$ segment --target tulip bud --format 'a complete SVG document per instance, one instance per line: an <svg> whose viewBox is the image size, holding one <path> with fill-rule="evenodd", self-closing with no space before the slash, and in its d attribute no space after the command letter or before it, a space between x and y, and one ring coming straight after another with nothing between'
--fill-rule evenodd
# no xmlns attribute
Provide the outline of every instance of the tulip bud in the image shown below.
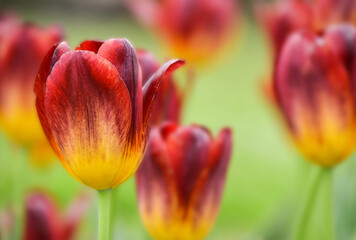
<svg viewBox="0 0 356 240"><path fill-rule="evenodd" d="M291 33L297 30L304 29L313 29L313 14L312 6L306 2L302 1L294 0L289 1L282 1L278 2L274 5L258 5L256 13L261 25L262 25L273 48L275 57L277 57L282 48L285 41Z"/></svg>
<svg viewBox="0 0 356 240"><path fill-rule="evenodd" d="M53 47L47 54L39 70L35 84L36 102L37 111L44 131L52 147L63 165L72 176L81 182L97 190L103 190L115 187L134 174L141 161L145 150L150 128L150 118L155 100L155 96L161 80L168 74L184 63L180 60L171 60L164 65L142 86L140 67L135 50L129 41L124 39L110 39L104 42L94 41L85 41L75 50L71 51L65 42Z"/></svg>
<svg viewBox="0 0 356 240"><path fill-rule="evenodd" d="M215 140L206 128L195 125L184 127L171 123L152 129L148 150L142 164L136 174L136 180L139 208L144 225L152 237L157 240L172 239L180 240L203 239L209 232L212 227L217 216L221 200L228 164L230 159L232 144L231 130L227 128L222 130Z"/></svg>
<svg viewBox="0 0 356 240"><path fill-rule="evenodd" d="M79 196L72 204L69 209L68 213L64 214L60 212L54 200L46 194L42 192L33 192L28 196L26 206L26 222L24 236L24 240L40 240L44 239L59 240L68 240L73 239L73 236L89 205L89 198L86 196Z"/></svg>
<svg viewBox="0 0 356 240"><path fill-rule="evenodd" d="M217 53L223 49L225 45L231 38L234 32L235 24L237 13L234 0L228 0L221 1L211 0L168 0L164 1L146 0L129 0L128 3L133 12L140 20L158 33L165 44L167 44L173 55L187 60L189 63L198 64L215 58Z"/></svg>
<svg viewBox="0 0 356 240"><path fill-rule="evenodd" d="M280 58L276 66L274 84L277 101L297 146L307 159L322 166L330 167L346 159L354 151L356 136L355 102L354 79L354 50L356 37L354 27L334 26L325 31L324 35L320 36L308 31L298 32L289 37L281 52Z"/></svg>
<svg viewBox="0 0 356 240"><path fill-rule="evenodd" d="M5 15L0 20L0 126L5 133L16 143L25 146L30 147L38 142L45 140L44 136L39 123L35 108L35 96L33 92L33 86L37 71L45 54L52 46L60 41L62 37L62 32L57 26L52 26L44 29L40 28L33 24L26 23L22 23L15 17L11 15Z"/></svg>

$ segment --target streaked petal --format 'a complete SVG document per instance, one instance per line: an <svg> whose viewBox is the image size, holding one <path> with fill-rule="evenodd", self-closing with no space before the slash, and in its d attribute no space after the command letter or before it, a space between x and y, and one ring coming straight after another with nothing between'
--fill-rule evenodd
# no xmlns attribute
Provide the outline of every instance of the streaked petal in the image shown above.
<svg viewBox="0 0 356 240"><path fill-rule="evenodd" d="M195 222L202 220L200 223L209 229L214 222L219 209L225 182L227 169L230 161L232 149L232 131L228 128L224 128L219 134L212 147L211 157L208 166L209 166L206 174L201 177L200 182L196 186L194 190L194 194L192 197L190 213ZM209 221L211 225L209 227Z"/></svg>
<svg viewBox="0 0 356 240"><path fill-rule="evenodd" d="M143 122L145 125L145 132L147 128L148 128L152 111L154 106L155 101L155 97L157 93L160 84L163 78L171 73L178 68L182 66L185 62L182 60L171 60L163 65L146 83L143 88Z"/></svg>
<svg viewBox="0 0 356 240"><path fill-rule="evenodd" d="M36 95L36 107L38 116L44 132L48 140L54 151L67 171L72 172L68 165L66 161L64 160L58 147L55 140L46 116L44 101L45 101L45 95L47 79L50 74L53 67L63 54L69 51L69 47L65 41L59 44L52 47L48 52L43 60L36 77L34 91Z"/></svg>
<svg viewBox="0 0 356 240"><path fill-rule="evenodd" d="M89 51L70 51L62 56L60 60L54 67L51 74L48 78L45 99L46 116L57 144L64 158L67 162L75 176L82 180L82 182L95 189L105 189L110 188L115 175L118 170L131 123L131 106L129 93L124 83L120 78L116 68L107 60Z"/></svg>
<svg viewBox="0 0 356 240"><path fill-rule="evenodd" d="M111 62L117 69L121 78L122 78L125 83L130 94L132 109L132 121L130 133L130 140L134 145L137 142L141 131L142 115L142 79L139 73L139 65L135 50L129 41L125 39L109 39L99 48L98 54Z"/></svg>

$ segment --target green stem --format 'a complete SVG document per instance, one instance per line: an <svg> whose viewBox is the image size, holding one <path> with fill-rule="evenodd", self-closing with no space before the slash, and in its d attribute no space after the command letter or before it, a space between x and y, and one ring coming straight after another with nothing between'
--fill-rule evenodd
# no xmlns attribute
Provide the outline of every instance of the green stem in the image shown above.
<svg viewBox="0 0 356 240"><path fill-rule="evenodd" d="M25 208L25 194L26 184L27 178L26 180L27 173L26 175L27 160L28 162L27 155L27 151L21 151L23 150L15 147L16 154L16 158L13 165L13 184L12 199L14 206L14 214L15 220L14 231L13 235L14 239L22 239L22 235L24 227L24 223L25 219L24 220Z"/></svg>
<svg viewBox="0 0 356 240"><path fill-rule="evenodd" d="M117 213L118 207L117 209L119 194L119 188L114 188L116 189L112 189L111 207L110 222L110 239L114 239L115 235L114 237L115 232L114 229L115 229L115 225L117 220Z"/></svg>
<svg viewBox="0 0 356 240"><path fill-rule="evenodd" d="M323 199L325 202L325 210L324 208L325 214L325 235L326 233L325 239L328 240L333 240L335 237L334 231L334 227L333 200L333 173L332 169L326 169L325 172L325 185L326 183L325 190L325 199Z"/></svg>
<svg viewBox="0 0 356 240"><path fill-rule="evenodd" d="M110 207L111 193L111 189L106 189L108 190L99 190L98 193L99 206L98 209L98 240L107 240L109 239L110 219Z"/></svg>
<svg viewBox="0 0 356 240"><path fill-rule="evenodd" d="M318 167L311 173L311 176L307 184L307 187L302 204L297 216L296 223L293 233L292 240L304 240L306 229L308 225L308 221L310 217L310 213L312 212L313 204L315 200L320 183L325 169Z"/></svg>

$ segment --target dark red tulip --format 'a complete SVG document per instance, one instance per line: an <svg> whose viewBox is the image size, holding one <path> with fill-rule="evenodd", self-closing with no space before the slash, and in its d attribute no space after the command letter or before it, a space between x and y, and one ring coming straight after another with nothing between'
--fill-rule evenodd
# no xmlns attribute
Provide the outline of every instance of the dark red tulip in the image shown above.
<svg viewBox="0 0 356 240"><path fill-rule="evenodd" d="M131 0L127 3L135 14L144 24L148 25L159 34L164 42L167 43L173 55L184 59L191 63L197 64L214 58L217 52L221 50L234 33L235 23L237 16L236 6L234 0L215 1L217 0L165 0L161 1L151 0Z"/></svg>
<svg viewBox="0 0 356 240"><path fill-rule="evenodd" d="M146 228L153 238L158 240L169 239L185 240L190 239L203 239L211 229L216 218L221 200L227 170L230 158L232 146L231 130L227 128L222 130L215 140L206 128L196 125L184 127L171 123L152 129L148 150L142 164L136 174L136 181L140 214Z"/></svg>
<svg viewBox="0 0 356 240"><path fill-rule="evenodd" d="M332 166L342 161L351 154L355 147L356 142L355 95L355 61L356 31L354 27L345 25L337 25L326 29L324 34L318 35L311 31L298 32L289 37L281 52L275 71L274 87L279 106L293 135L295 142L302 153L311 161L323 166Z"/></svg>
<svg viewBox="0 0 356 240"><path fill-rule="evenodd" d="M183 100L183 94L180 90L178 85L172 75L167 75L163 80L161 84L157 93L156 102L155 108L152 113L151 122L152 124L157 125L165 121L169 121L177 123L180 122L181 113ZM158 70L160 66L158 62L153 54L147 51L143 50L138 50L137 53L139 62L141 66L142 74L142 79L143 85L147 82L152 75Z"/></svg>
<svg viewBox="0 0 356 240"><path fill-rule="evenodd" d="M264 29L271 44L273 48L275 57L277 57L285 41L291 33L298 30L305 29L313 29L313 10L311 5L305 1L295 0L287 0L285 1L277 1L272 5L259 5L257 9L257 16L261 24Z"/></svg>
<svg viewBox="0 0 356 240"><path fill-rule="evenodd" d="M39 123L35 108L35 95L33 92L33 86L37 71L44 56L51 47L62 39L62 32L60 28L56 26L52 26L47 28L42 28L30 23L23 23L13 15L8 14L0 17L0 126L7 135L15 142L20 145L30 147L38 143L45 141L45 137Z"/></svg>
<svg viewBox="0 0 356 240"><path fill-rule="evenodd" d="M180 60L172 60L163 65L160 69L153 74L143 87L139 64L134 47L125 39L110 39L104 42L96 41L86 41L74 50L70 50L68 45L64 42L52 48L47 54L40 67L35 86L37 111L44 131L50 143L61 162L68 172L79 181L97 190L103 190L115 187L134 174L141 161L145 150L150 128L150 117L154 106L156 93L162 79L184 63Z"/></svg>
<svg viewBox="0 0 356 240"><path fill-rule="evenodd" d="M26 214L24 238L26 240L67 240L74 239L75 232L79 224L87 210L90 202L88 197L83 195L77 198L71 205L66 213L60 211L55 201L46 194L42 192L36 192L30 194L27 199L26 208Z"/></svg>

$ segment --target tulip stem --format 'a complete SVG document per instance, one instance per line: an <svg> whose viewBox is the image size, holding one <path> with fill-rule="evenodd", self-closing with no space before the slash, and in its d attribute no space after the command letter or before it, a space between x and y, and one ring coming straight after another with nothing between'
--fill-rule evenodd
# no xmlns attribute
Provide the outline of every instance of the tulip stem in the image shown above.
<svg viewBox="0 0 356 240"><path fill-rule="evenodd" d="M15 222L13 235L14 239L22 239L23 232L24 228L25 202L26 177L26 172L27 160L25 156L28 156L28 153L23 151L19 148L14 147L14 152L16 152L16 158L13 162L14 171L13 174L13 192L12 199L14 206L14 212Z"/></svg>
<svg viewBox="0 0 356 240"><path fill-rule="evenodd" d="M322 199L325 201L325 209L324 207L325 215L325 233L327 234L325 237L326 240L333 240L335 237L334 232L334 228L333 199L333 178L332 169L325 169L325 180L326 185L325 192L325 198Z"/></svg>
<svg viewBox="0 0 356 240"><path fill-rule="evenodd" d="M98 193L98 199L99 203L98 212L98 240L107 240L109 239L110 221L110 207L111 193L111 189L106 189L108 190L99 190Z"/></svg>
<svg viewBox="0 0 356 240"><path fill-rule="evenodd" d="M313 209L313 205L318 192L321 181L326 172L327 173L332 170L318 167L312 172L307 184L307 188L303 200L296 219L296 224L292 236L292 240L304 240L305 238L306 231L311 213Z"/></svg>

